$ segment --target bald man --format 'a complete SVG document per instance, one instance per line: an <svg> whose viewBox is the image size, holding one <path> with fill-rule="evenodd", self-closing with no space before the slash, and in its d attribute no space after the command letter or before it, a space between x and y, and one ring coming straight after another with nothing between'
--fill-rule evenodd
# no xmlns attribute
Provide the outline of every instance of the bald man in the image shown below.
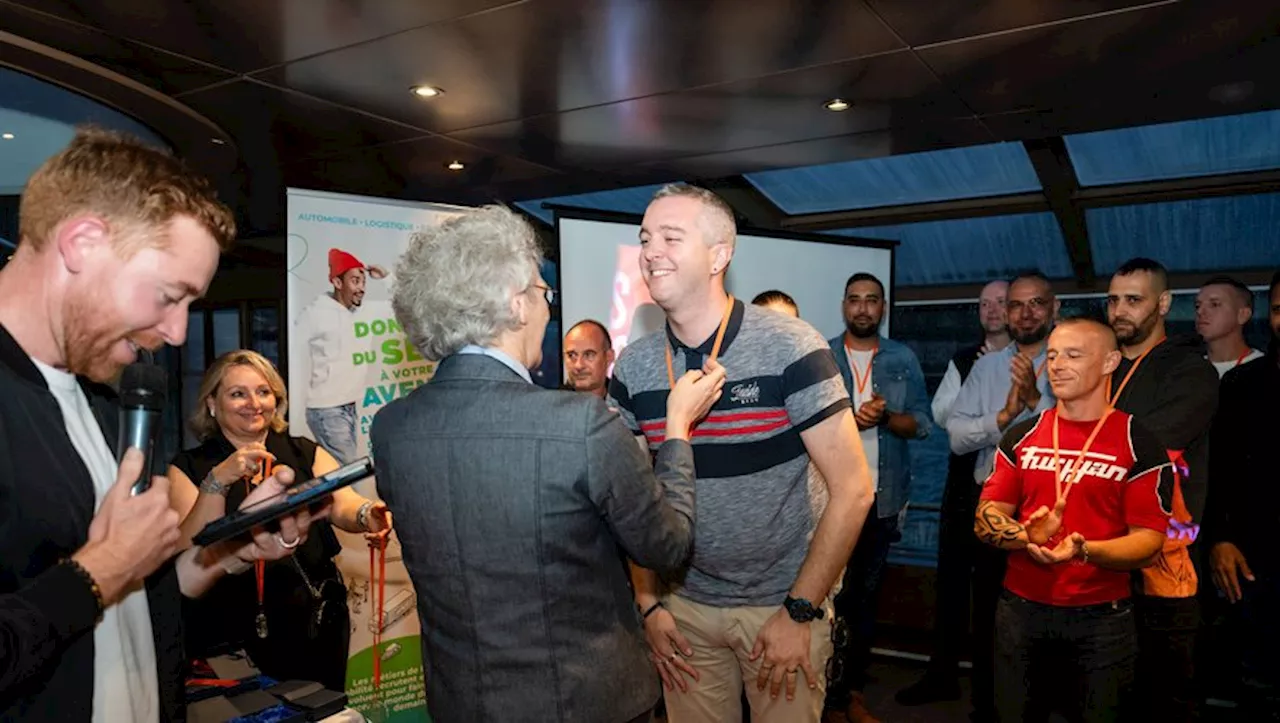
<svg viewBox="0 0 1280 723"><path fill-rule="evenodd" d="M575 391L592 393L604 400L608 385L608 372L615 358L609 333L600 322L589 319L577 323L564 337L563 354L567 388Z"/></svg>
<svg viewBox="0 0 1280 723"><path fill-rule="evenodd" d="M1057 405L1009 428L999 446L993 471L985 484L975 519L975 533L983 542L1010 552L1004 586L996 613L996 708L1000 721L1046 720L1054 707L1069 712L1070 720L1117 721L1132 691L1137 641L1128 572L1148 565L1161 548L1167 531L1174 479L1172 464L1161 442L1127 413L1111 409L1108 397L1111 378L1122 358L1112 329L1089 319L1060 321L1047 342L1047 371Z"/></svg>

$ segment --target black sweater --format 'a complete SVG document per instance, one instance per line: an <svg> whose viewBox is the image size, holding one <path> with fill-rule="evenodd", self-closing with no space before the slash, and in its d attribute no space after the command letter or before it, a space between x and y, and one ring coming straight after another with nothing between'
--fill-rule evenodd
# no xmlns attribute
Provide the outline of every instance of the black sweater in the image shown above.
<svg viewBox="0 0 1280 723"><path fill-rule="evenodd" d="M1229 371L1222 380L1219 406L1212 431L1213 456L1210 461L1211 492L1205 524L1205 536L1209 542L1232 542L1240 549L1255 573L1276 572L1280 565L1275 545L1275 532L1280 523L1280 476L1275 465L1275 446L1280 440L1280 357L1274 349L1270 354Z"/></svg>
<svg viewBox="0 0 1280 723"><path fill-rule="evenodd" d="M57 563L85 544L95 505L95 489L90 473L68 436L59 406L38 369L4 328L0 326L0 721L61 721L89 723L92 715L96 607L91 589L77 572ZM156 651L161 722L183 719L183 656L180 593L175 568L169 562L146 581ZM116 445L118 420L113 392L109 388L81 382L108 445Z"/></svg>
<svg viewBox="0 0 1280 723"><path fill-rule="evenodd" d="M1184 501L1193 519L1198 522L1203 519L1208 488L1209 464L1209 432L1217 405L1219 380L1216 370L1205 357L1203 343L1198 335L1170 337L1152 349L1136 370L1115 404L1116 408L1132 415L1168 449L1181 451L1190 469L1189 476L1181 482ZM1120 387L1133 365L1133 360L1124 359L1112 377L1112 394Z"/></svg>

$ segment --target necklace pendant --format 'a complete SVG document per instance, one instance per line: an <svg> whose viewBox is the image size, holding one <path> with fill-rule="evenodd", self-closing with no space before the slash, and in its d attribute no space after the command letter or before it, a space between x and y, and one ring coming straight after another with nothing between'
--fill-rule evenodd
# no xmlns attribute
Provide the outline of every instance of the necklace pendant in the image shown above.
<svg viewBox="0 0 1280 723"><path fill-rule="evenodd" d="M266 639L268 636L267 620L264 612L260 611L256 617L256 630L257 634L260 639Z"/></svg>

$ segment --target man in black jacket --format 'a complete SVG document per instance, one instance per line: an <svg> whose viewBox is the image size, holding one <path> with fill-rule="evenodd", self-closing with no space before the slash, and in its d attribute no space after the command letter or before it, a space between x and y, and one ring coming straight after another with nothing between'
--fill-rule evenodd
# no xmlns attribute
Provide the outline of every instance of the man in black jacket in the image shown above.
<svg viewBox="0 0 1280 723"><path fill-rule="evenodd" d="M1240 649L1244 686L1242 704L1249 720L1280 720L1280 667L1274 654L1280 644L1280 626L1274 612L1280 608L1280 558L1274 542L1274 532L1280 525L1280 480L1275 471L1273 446L1280 437L1280 271L1271 280L1268 305L1272 339L1267 355L1228 371L1221 382L1219 408L1214 420L1211 442L1213 450L1210 468L1212 491L1203 534L1211 547L1210 564L1213 581L1230 603Z"/></svg>
<svg viewBox="0 0 1280 723"><path fill-rule="evenodd" d="M116 469L118 412L109 382L142 350L185 341L188 304L205 290L217 266L219 249L235 239L232 217L205 182L190 175L175 158L118 134L85 129L31 176L21 200L19 246L0 274L0 721L155 722L183 719L180 595L198 596L223 574L245 570L253 560L281 558L296 546L310 521L306 514L283 522L279 534L257 533L254 543L189 549L170 562L179 541L178 516L169 505L167 479L156 476L147 492L131 497L130 485L142 475L142 454L132 450ZM293 474L286 470L259 486L257 499L280 492Z"/></svg>
<svg viewBox="0 0 1280 723"><path fill-rule="evenodd" d="M1193 685L1193 643L1198 626L1197 577L1190 544L1194 542L1203 515L1208 488L1209 462L1209 432L1218 398L1218 376L1205 357L1203 342L1198 336L1167 337L1165 323L1172 301L1166 269L1153 259L1135 258L1118 267L1110 282L1107 303L1108 320L1115 332L1124 358L1112 377L1111 402L1118 409L1132 415L1159 440L1169 452L1179 473L1180 494L1176 494L1168 541L1155 563L1134 575L1136 592L1134 599L1139 639L1137 698L1143 717L1163 721L1187 721L1193 716L1195 704Z"/></svg>

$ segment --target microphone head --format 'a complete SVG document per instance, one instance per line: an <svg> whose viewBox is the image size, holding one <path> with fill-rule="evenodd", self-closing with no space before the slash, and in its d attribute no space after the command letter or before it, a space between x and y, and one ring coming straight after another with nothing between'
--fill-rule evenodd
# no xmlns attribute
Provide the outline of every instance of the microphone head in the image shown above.
<svg viewBox="0 0 1280 723"><path fill-rule="evenodd" d="M126 367L122 374L120 386L120 399L123 407L140 407L154 411L163 411L167 393L167 375L162 367L144 363L135 363Z"/></svg>

